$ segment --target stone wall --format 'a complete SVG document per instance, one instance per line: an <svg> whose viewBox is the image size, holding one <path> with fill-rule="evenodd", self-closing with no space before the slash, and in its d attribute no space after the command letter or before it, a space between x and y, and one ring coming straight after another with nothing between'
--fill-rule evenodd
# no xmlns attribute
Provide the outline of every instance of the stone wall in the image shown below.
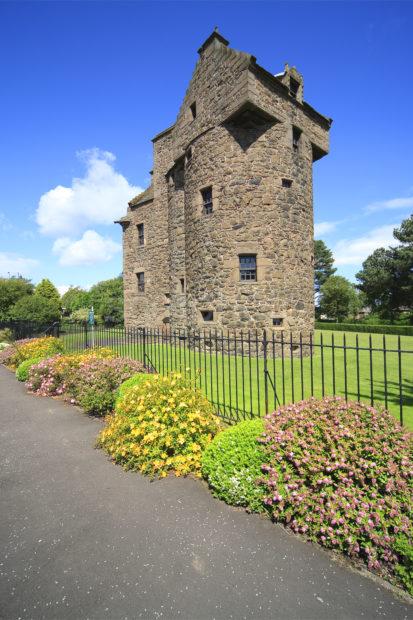
<svg viewBox="0 0 413 620"><path fill-rule="evenodd" d="M331 122L302 101L303 77L294 69L287 68L279 80L258 66L253 56L230 49L221 35L213 34L201 48L199 59L174 126L154 139L153 200L128 210L129 224L124 224L125 319L128 325L160 326L170 322L171 327L286 330L306 334L312 332L314 326L312 164L328 152L328 131ZM240 282L239 254L255 254L257 261L257 282ZM213 213L203 214L201 190L212 186ZM138 248L136 225L144 221L147 240L145 248ZM145 271L146 288L144 294L137 293L136 273L139 269ZM291 76L299 86L294 97L288 89ZM214 322L204 322L202 310L214 312ZM280 325L273 325L273 319L280 320Z"/></svg>

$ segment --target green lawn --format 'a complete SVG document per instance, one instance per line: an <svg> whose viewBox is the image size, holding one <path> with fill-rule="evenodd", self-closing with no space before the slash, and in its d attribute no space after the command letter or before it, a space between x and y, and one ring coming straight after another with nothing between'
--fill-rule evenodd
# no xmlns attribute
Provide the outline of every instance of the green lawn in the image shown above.
<svg viewBox="0 0 413 620"><path fill-rule="evenodd" d="M405 425L413 430L413 336L383 336L379 334L352 333L317 331L313 343L313 355L304 355L302 359L291 355L289 343L285 343L283 356L279 346L274 355L271 344L268 349L267 368L267 395L265 387L265 363L263 358L255 356L255 346L252 342L250 358L248 342L244 342L244 356L241 355L239 341L237 355L229 355L218 350L211 353L201 350L190 349L179 338L166 345L160 337L145 344L124 336L123 330L97 330L95 336L95 346L112 346L120 354L151 363L156 370L164 374L175 369L187 373L214 403L222 415L235 420L256 415L265 415L267 401L270 411L280 404L295 402L313 395L317 397L334 394L345 396L349 399L359 399L364 402L385 405L399 420L401 416ZM71 348L83 347L85 340L83 332L62 337ZM403 352L398 354L399 341ZM401 391L398 385L401 376ZM345 342L347 349L341 348Z"/></svg>

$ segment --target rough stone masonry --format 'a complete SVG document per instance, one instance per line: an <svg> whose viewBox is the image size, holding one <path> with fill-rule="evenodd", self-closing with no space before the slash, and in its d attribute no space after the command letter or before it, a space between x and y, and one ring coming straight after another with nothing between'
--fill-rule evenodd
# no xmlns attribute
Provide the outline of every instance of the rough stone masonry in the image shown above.
<svg viewBox="0 0 413 620"><path fill-rule="evenodd" d="M199 58L175 124L153 138L154 166L151 186L130 201L126 216L119 221L123 228L125 319L126 326L187 328L262 329L309 334L314 326L312 163L328 153L331 120L317 112L303 100L303 77L297 70L286 65L283 72L275 76L258 65L254 56L231 49L228 42L215 30L199 49Z"/></svg>

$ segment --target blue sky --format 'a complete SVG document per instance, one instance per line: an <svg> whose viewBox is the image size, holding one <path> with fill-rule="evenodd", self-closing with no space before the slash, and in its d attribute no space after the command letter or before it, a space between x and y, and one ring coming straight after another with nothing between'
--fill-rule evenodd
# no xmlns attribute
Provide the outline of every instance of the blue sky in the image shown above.
<svg viewBox="0 0 413 620"><path fill-rule="evenodd" d="M174 121L197 59L197 49L216 25L233 47L252 53L267 70L277 74L287 61L305 75L305 99L322 113L333 118L330 155L314 164L314 204L317 235L335 252L339 273L353 279L363 259L376 247L391 243L391 229L413 211L413 79L413 3L407 2L168 2L0 2L0 267L0 275L22 273L35 281L48 276L57 286L86 285L121 273L120 228L110 222L125 211L128 198L148 184L153 155L150 138Z"/></svg>

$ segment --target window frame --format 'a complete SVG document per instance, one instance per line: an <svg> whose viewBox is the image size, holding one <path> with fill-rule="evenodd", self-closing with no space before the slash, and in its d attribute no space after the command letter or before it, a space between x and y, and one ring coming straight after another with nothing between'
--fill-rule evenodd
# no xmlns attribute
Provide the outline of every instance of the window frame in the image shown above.
<svg viewBox="0 0 413 620"><path fill-rule="evenodd" d="M238 254L239 260L239 282L257 282L258 278L257 267L257 254L249 253ZM253 267L247 266L243 266L243 259L253 259Z"/></svg>
<svg viewBox="0 0 413 620"><path fill-rule="evenodd" d="M139 223L138 225L137 223L138 239L138 247L143 247L145 244L145 228L144 223Z"/></svg>
<svg viewBox="0 0 413 620"><path fill-rule="evenodd" d="M301 139L302 134L302 130L299 128L293 125L292 128L292 147L294 151L298 151Z"/></svg>
<svg viewBox="0 0 413 620"><path fill-rule="evenodd" d="M214 205L213 194L213 188L212 186L208 186L200 190L201 195L202 207L202 211L203 215L210 215L214 212L213 203ZM210 196L209 201L206 197L207 192L210 193Z"/></svg>
<svg viewBox="0 0 413 620"><path fill-rule="evenodd" d="M138 293L144 293L145 291L145 273L143 270L142 272L138 272L136 273L137 279L137 285Z"/></svg>
<svg viewBox="0 0 413 620"><path fill-rule="evenodd" d="M192 120L195 120L197 116L197 108L196 101L195 101L189 106L192 117L191 121Z"/></svg>
<svg viewBox="0 0 413 620"><path fill-rule="evenodd" d="M214 311L212 310L200 310L203 321L204 322L214 322ZM206 318L207 316L211 318Z"/></svg>

